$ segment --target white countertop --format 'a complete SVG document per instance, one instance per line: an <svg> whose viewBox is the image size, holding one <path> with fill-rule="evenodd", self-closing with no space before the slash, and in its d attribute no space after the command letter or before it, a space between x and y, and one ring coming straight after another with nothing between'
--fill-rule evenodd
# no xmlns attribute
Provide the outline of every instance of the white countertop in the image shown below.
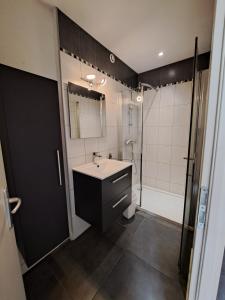
<svg viewBox="0 0 225 300"><path fill-rule="evenodd" d="M97 160L96 158L96 164L93 163L93 162L74 167L71 169L73 170L80 173L96 178L101 180L105 179L110 176L115 174L120 171L132 165L132 163L131 162L115 160L111 159L101 159Z"/></svg>

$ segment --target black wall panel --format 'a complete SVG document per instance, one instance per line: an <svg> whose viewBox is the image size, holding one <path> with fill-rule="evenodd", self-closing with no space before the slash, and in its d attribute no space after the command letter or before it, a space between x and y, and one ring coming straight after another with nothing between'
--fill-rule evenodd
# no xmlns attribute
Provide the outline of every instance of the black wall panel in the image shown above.
<svg viewBox="0 0 225 300"><path fill-rule="evenodd" d="M59 12L58 16L58 20L60 25L59 28L59 32L60 46L68 51L68 52L73 53L77 53L76 55L80 54L80 27L70 19L66 17L61 13Z"/></svg>
<svg viewBox="0 0 225 300"><path fill-rule="evenodd" d="M73 54L84 60L90 64L96 66L99 70L120 81L124 84L130 87L135 88L137 87L138 74L123 62L119 58L115 56L115 63L110 63L110 55L111 51L106 48L85 31L79 26L60 11L58 9L59 36L60 42L60 48L66 50L69 54Z"/></svg>
<svg viewBox="0 0 225 300"><path fill-rule="evenodd" d="M177 82L191 80L193 76L193 58L189 58L184 60L167 65L162 67L145 72L139 74L138 77L138 81L148 83L154 86L159 86ZM198 60L198 70L202 70L207 69L209 68L210 52L209 52L199 55Z"/></svg>

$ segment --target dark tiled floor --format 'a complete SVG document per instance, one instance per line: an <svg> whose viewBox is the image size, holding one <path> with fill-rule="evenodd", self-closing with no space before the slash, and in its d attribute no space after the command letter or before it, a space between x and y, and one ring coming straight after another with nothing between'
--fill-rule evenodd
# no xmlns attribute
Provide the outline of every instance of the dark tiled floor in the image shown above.
<svg viewBox="0 0 225 300"><path fill-rule="evenodd" d="M178 280L178 273L177 264L180 236L180 229L176 226L138 211L134 220L130 224L122 220L115 223L111 229L104 235L97 233L92 227L75 241L66 244L24 276L25 286L28 300L61 300L104 300L113 299L146 300L150 299L155 300L174 300L184 299L181 287Z"/></svg>
<svg viewBox="0 0 225 300"><path fill-rule="evenodd" d="M133 300L145 300L149 299L166 300L183 299L183 295L179 285L172 280L144 262L135 256L129 253L125 253L108 278L105 283L95 296L93 300L98 300L115 299L122 300L126 299Z"/></svg>

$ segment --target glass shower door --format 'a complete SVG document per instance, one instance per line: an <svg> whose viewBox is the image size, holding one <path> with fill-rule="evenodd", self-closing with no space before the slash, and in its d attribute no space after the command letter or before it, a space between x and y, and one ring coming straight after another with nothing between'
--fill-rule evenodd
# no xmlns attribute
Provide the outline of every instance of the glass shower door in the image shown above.
<svg viewBox="0 0 225 300"><path fill-rule="evenodd" d="M192 99L191 111L190 126L189 139L188 156L183 159L187 159L186 185L182 231L180 251L180 257L179 261L180 271L186 285L188 280L190 260L192 251L195 228L195 221L199 195L199 187L201 172L202 151L203 147L205 118L206 107L205 94L206 88L205 84L207 79L207 74L204 74L204 79L202 73L197 71L198 59L198 41L196 37L195 44L195 49L193 82Z"/></svg>

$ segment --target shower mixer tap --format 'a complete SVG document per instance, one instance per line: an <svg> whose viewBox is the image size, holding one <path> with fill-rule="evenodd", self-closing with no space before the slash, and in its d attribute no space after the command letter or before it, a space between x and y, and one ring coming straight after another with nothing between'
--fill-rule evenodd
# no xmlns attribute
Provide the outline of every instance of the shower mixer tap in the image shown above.
<svg viewBox="0 0 225 300"><path fill-rule="evenodd" d="M127 145L132 144L132 146L135 142L136 144L136 141L131 139L129 139L125 141L126 146Z"/></svg>

